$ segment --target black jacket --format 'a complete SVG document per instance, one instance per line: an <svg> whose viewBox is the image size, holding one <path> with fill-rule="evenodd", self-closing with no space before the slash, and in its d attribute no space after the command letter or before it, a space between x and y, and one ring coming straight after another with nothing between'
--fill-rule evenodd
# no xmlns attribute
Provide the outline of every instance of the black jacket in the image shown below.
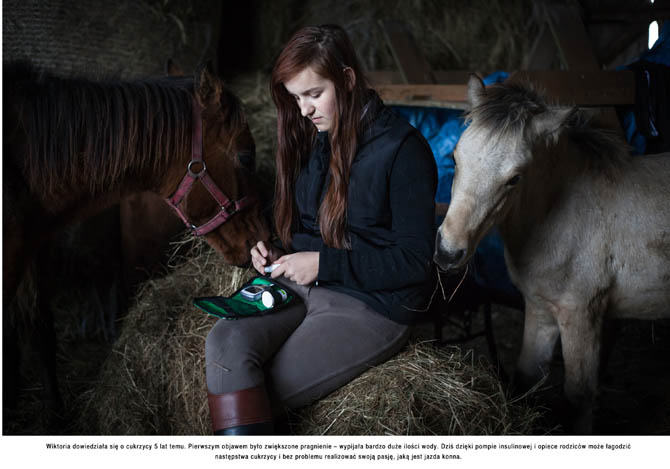
<svg viewBox="0 0 670 469"><path fill-rule="evenodd" d="M298 222L293 232L292 249L296 251L316 251L320 252L318 285L345 293L360 299L377 311L399 322L408 323L423 319L426 314L415 310L425 309L435 286L435 279L432 261L435 233L435 196L437 181L436 165L429 145L418 131L382 104L377 94L373 93L365 111L372 123L359 139L357 152L351 168L348 195L347 230L352 250L337 249L324 244L318 224L317 214L330 180L328 169L330 149L327 131L318 133L315 145L301 168L295 187Z"/></svg>

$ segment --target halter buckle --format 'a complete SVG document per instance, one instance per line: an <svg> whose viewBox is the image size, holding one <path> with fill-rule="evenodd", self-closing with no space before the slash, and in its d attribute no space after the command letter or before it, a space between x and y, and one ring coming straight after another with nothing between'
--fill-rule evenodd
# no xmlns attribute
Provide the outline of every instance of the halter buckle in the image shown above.
<svg viewBox="0 0 670 469"><path fill-rule="evenodd" d="M191 160L188 165L187 167L187 171L190 176L195 178L199 178L206 170L206 165L204 161L205 160ZM201 164L202 166L200 170L201 171L195 172L193 171L192 167L194 163L197 164Z"/></svg>

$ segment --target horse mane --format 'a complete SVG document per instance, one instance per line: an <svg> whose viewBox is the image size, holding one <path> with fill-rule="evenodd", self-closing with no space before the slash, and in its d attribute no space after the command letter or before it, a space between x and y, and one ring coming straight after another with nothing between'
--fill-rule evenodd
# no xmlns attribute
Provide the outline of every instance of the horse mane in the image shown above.
<svg viewBox="0 0 670 469"><path fill-rule="evenodd" d="M92 194L108 191L127 176L144 177L148 174L156 174L156 187L175 158L190 156L194 78L190 77L159 77L128 81L112 79L100 81L78 78L62 78L23 63L6 65L2 75L13 83L14 99L18 99L28 136L26 160L23 164L24 172L31 189L53 194L77 185L87 188ZM231 99L226 100L225 114L226 123L236 126L231 131L241 132L242 112L240 102L226 91Z"/></svg>
<svg viewBox="0 0 670 469"><path fill-rule="evenodd" d="M542 113L548 109L546 102L533 88L520 85L521 84L495 84L487 87L484 101L480 104L471 108L465 115L466 122L473 126L492 133L497 133L505 135L515 135L523 131L527 121L535 115Z"/></svg>
<svg viewBox="0 0 670 469"><path fill-rule="evenodd" d="M490 139L501 136L512 137L520 135L524 130L529 119L543 112L550 110L554 105L547 102L546 97L531 84L511 83L513 84L496 84L486 88L484 101L467 112L465 116L467 123L489 133ZM581 151L589 160L589 166L598 169L618 168L631 158L629 145L615 131L594 126L592 116L583 110L575 109L568 118L558 139L567 139Z"/></svg>

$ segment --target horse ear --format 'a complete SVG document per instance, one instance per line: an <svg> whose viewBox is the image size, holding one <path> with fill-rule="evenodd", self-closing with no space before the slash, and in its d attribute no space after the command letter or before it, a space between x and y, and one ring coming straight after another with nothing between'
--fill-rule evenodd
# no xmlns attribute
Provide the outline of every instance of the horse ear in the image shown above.
<svg viewBox="0 0 670 469"><path fill-rule="evenodd" d="M551 138L557 138L561 130L576 112L578 108L559 108L555 109L550 109L535 116L533 118L531 122L531 129L533 137L538 138L548 137Z"/></svg>
<svg viewBox="0 0 670 469"><path fill-rule="evenodd" d="M183 76L184 74L181 68L177 65L174 62L170 57L166 62L165 67L165 74L168 76Z"/></svg>
<svg viewBox="0 0 670 469"><path fill-rule="evenodd" d="M468 82L468 87L467 91L468 101L472 107L475 107L482 103L484 99L486 94L485 90L485 86L482 80L478 75L474 74L470 74Z"/></svg>
<svg viewBox="0 0 670 469"><path fill-rule="evenodd" d="M197 99L202 107L206 108L211 105L219 103L222 91L222 86L221 82L214 73L211 61L207 61L207 62L198 66L195 73L195 94Z"/></svg>

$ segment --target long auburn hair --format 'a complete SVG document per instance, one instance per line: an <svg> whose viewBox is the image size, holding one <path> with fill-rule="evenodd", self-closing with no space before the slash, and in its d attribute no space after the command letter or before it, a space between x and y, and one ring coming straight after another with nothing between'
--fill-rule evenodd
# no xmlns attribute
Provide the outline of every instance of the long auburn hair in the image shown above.
<svg viewBox="0 0 670 469"><path fill-rule="evenodd" d="M346 219L348 187L351 166L356 152L357 142L362 129L362 116L367 94L367 81L360 66L353 45L343 28L333 25L305 27L296 32L284 47L274 65L270 83L272 96L277 109L278 147L276 157L277 175L275 189L274 219L279 236L285 247L290 246L292 225L295 221L295 200L294 187L301 167L314 144L317 130L308 118L302 116L294 98L287 92L284 83L309 66L319 75L334 82L336 103L333 124L329 132L331 151L329 167L331 180L318 213L319 224L322 237L327 245L341 249L351 247L346 235ZM353 87L344 69L351 68L355 76Z"/></svg>

